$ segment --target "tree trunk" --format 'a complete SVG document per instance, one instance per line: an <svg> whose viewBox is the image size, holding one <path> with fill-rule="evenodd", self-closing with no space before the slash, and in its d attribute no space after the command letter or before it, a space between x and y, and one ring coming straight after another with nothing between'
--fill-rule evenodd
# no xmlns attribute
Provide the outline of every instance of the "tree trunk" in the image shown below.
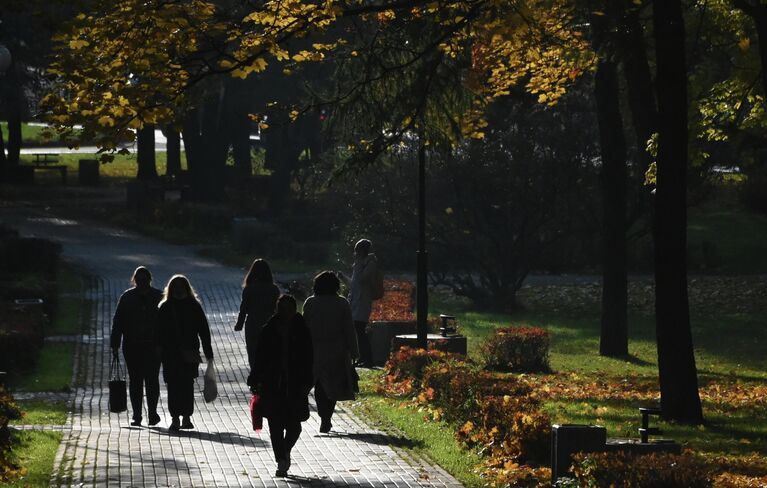
<svg viewBox="0 0 767 488"><path fill-rule="evenodd" d="M698 390L697 373L693 347L688 305L686 238L687 212L686 204L688 147L687 94L687 78L685 52L685 34L681 0L654 0L653 15L657 70L658 122L659 142L657 160L657 180L655 200L654 237L655 244L656 327L661 405L664 419L693 424L703 423L703 415Z"/></svg>
<svg viewBox="0 0 767 488"><path fill-rule="evenodd" d="M656 130L657 122L657 113L655 97L653 93L653 81L647 56L643 30L638 17L638 11L634 8L630 8L625 12L621 51L623 55L622 64L627 90L628 100L634 128L637 148L645 171L651 161L651 156L646 150L647 142Z"/></svg>
<svg viewBox="0 0 767 488"><path fill-rule="evenodd" d="M601 180L603 216L602 229L603 234L602 245L602 311L599 355L619 357L628 355L627 296L626 183L627 176L626 161L626 148L620 104L620 92L616 65L610 52L605 52L607 44L604 40L609 31L609 24L615 14L613 8L607 8L608 16L592 16L594 47L600 57L594 82L602 165Z"/></svg>
<svg viewBox="0 0 767 488"><path fill-rule="evenodd" d="M227 99L226 124L229 128L229 132L234 162L234 169L238 180L252 176L250 133L251 122L249 116L250 108L248 92L248 86L243 80L231 79L228 82Z"/></svg>
<svg viewBox="0 0 767 488"><path fill-rule="evenodd" d="M8 152L7 159L8 164L15 165L19 163L20 159L20 152L22 144L22 135L21 131L22 115L22 109L24 97L17 72L18 66L14 63L8 73L9 89L9 96L7 101L8 113L8 137L7 148Z"/></svg>
<svg viewBox="0 0 767 488"><path fill-rule="evenodd" d="M157 179L158 175L156 167L155 146L155 126L152 124L148 124L137 131L137 158L138 166L137 179L141 181L151 181Z"/></svg>
<svg viewBox="0 0 767 488"><path fill-rule="evenodd" d="M166 176L178 176L181 172L180 135L173 127L167 127L162 131L166 138L166 156L167 160L166 165Z"/></svg>

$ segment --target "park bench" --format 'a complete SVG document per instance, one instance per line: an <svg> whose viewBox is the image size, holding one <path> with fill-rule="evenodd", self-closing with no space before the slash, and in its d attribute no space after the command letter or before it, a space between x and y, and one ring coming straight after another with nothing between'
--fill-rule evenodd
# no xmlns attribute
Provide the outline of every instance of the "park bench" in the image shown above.
<svg viewBox="0 0 767 488"><path fill-rule="evenodd" d="M31 165L24 165L33 169L31 170L48 170L57 171L60 173L62 180L62 184L66 184L67 178L67 171L68 169L66 165L58 164L60 155L52 153L34 153L30 154L34 159Z"/></svg>

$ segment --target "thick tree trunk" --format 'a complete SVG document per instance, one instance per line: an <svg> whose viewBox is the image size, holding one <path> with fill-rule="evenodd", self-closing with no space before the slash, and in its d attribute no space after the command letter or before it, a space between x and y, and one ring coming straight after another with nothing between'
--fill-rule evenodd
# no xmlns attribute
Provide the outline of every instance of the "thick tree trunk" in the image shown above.
<svg viewBox="0 0 767 488"><path fill-rule="evenodd" d="M619 89L616 64L604 60L599 63L595 79L595 90L602 162L601 178L603 217L603 235L602 258L603 268L601 333L600 338L600 356L628 356L627 309L627 255L626 226L626 151L622 120L620 110Z"/></svg>
<svg viewBox="0 0 767 488"><path fill-rule="evenodd" d="M657 180L655 200L654 236L655 244L656 326L661 404L664 419L699 425L704 420L698 391L697 373L693 347L688 305L686 238L687 213L686 200L687 186L688 138L685 34L681 0L655 0L653 4L653 18L656 47L659 143L657 161Z"/></svg>
<svg viewBox="0 0 767 488"><path fill-rule="evenodd" d="M200 196L206 201L221 201L225 195L225 169L229 143L229 138L226 132L226 126L224 118L224 112L225 92L223 86L220 89L207 97L201 125L203 139L204 171L207 181Z"/></svg>
<svg viewBox="0 0 767 488"><path fill-rule="evenodd" d="M250 133L251 122L249 116L250 109L248 87L244 80L230 79L228 83L227 98L226 123L229 133L233 156L235 173L239 179L250 177L252 173L251 156Z"/></svg>
<svg viewBox="0 0 767 488"><path fill-rule="evenodd" d="M166 156L167 160L166 165L166 176L178 176L181 172L181 162L180 135L173 127L166 127L163 131L163 133L166 138Z"/></svg>
<svg viewBox="0 0 767 488"><path fill-rule="evenodd" d="M151 124L147 124L142 128L137 131L137 158L138 166L137 179L141 181L151 181L157 179L158 175L156 167L155 140L155 126Z"/></svg>
<svg viewBox="0 0 767 488"><path fill-rule="evenodd" d="M627 10L623 20L624 24L621 51L623 55L622 64L627 90L628 100L634 128L637 148L645 170L651 161L651 156L646 150L647 142L656 130L657 124L657 113L655 97L653 91L653 81L647 56L643 30L638 17L638 12L634 7Z"/></svg>
<svg viewBox="0 0 767 488"><path fill-rule="evenodd" d="M603 217L602 226L602 311L599 355L618 357L628 355L627 288L626 191L627 187L626 146L620 104L620 91L616 63L607 38L611 30L611 25L620 16L615 3L605 9L607 15L592 16L592 35L594 48L600 57L594 83L602 165L601 181Z"/></svg>

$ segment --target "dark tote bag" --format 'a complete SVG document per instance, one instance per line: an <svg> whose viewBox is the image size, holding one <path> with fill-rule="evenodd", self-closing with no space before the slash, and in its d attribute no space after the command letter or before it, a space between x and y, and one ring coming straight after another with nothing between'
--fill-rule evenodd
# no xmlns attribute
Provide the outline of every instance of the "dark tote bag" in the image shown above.
<svg viewBox="0 0 767 488"><path fill-rule="evenodd" d="M126 383L120 363L119 358L116 354L112 359L110 367L109 384L109 411L115 413L120 413L127 410L127 404Z"/></svg>

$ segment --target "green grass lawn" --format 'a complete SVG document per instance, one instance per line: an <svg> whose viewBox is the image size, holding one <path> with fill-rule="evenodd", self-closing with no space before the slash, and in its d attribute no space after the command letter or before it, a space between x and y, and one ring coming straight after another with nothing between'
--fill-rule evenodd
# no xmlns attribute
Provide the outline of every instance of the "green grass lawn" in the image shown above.
<svg viewBox="0 0 767 488"><path fill-rule="evenodd" d="M74 362L74 353L77 346L73 343L46 343L41 352L37 364L33 370L19 378L11 385L14 390L38 392L36 391L58 391L69 390L71 382Z"/></svg>
<svg viewBox="0 0 767 488"><path fill-rule="evenodd" d="M767 216L754 213L736 203L728 205L718 202L714 202L691 208L689 212L688 233L688 245L694 265L704 261L703 252L704 243L713 244L711 260L718 266L708 271L736 274L754 274L767 272L767 255L764 244L767 240Z"/></svg>
<svg viewBox="0 0 767 488"><path fill-rule="evenodd" d="M11 425L62 425L66 423L68 412L68 405L64 402L57 402L37 400L23 400L16 402L24 413L22 418L11 422Z"/></svg>
<svg viewBox="0 0 767 488"><path fill-rule="evenodd" d="M124 155L116 154L113 161L100 164L100 176L108 180L113 180L119 182L132 179L136 177L138 167L135 153ZM98 154L73 154L60 154L58 157L59 161L55 164L62 164L67 166L69 174L76 177L79 165L79 160L84 159L100 159ZM157 152L155 157L158 174L165 175L167 164L167 153L163 152ZM55 182L59 174L51 172L38 172L35 178L44 181L51 180ZM26 163L32 163L35 159L27 155L22 155L21 160ZM182 169L186 169L186 157L183 151L181 157Z"/></svg>
<svg viewBox="0 0 767 488"><path fill-rule="evenodd" d="M12 435L14 444L13 452L18 462L27 469L26 475L10 483L3 484L4 487L14 488L41 487L49 487L56 453L63 435L61 432L39 431L14 431Z"/></svg>
<svg viewBox="0 0 767 488"><path fill-rule="evenodd" d="M625 360L598 356L599 332L599 311L572 313L530 309L514 313L480 312L443 292L434 292L429 298L433 313L449 313L458 316L462 333L468 337L470 356L479 361L478 344L498 326L531 325L546 328L552 336L550 359L553 375L532 375L534 384L555 386L560 382L571 383L576 397L546 400L543 407L554 423L596 424L606 426L610 437L638 437L639 420L638 407L657 402L657 360L653 317L634 312L629 316L630 357ZM767 412L758 401L747 397L748 388L767 382L767 359L764 355L767 333L762 314L731 311L725 306L716 314L692 312L692 328L706 425L697 427L660 422L665 437L673 439L699 452L712 455L741 456L754 453L767 457ZM376 384L382 380L382 371L375 371L363 376L360 414L384 424L393 425L412 439L421 442L417 447L471 487L480 480L470 468L480 462L476 454L461 451L454 440L455 426L425 420L425 413L400 399L384 397L376 391ZM721 401L715 400L719 388L733 393ZM636 393L638 385L648 387L651 399ZM464 464L452 460L461 454L472 458ZM603 395L601 389L612 391L613 395Z"/></svg>
<svg viewBox="0 0 767 488"><path fill-rule="evenodd" d="M380 380L380 372L366 371L361 373L360 383L361 393L357 401L352 404L352 410L366 419L370 424L394 437L403 437L408 440L403 443L405 448L413 451L434 461L449 472L466 486L470 488L482 486L482 481L475 471L476 465L480 463L480 457L475 453L462 450L455 441L454 432L443 424L424 420L424 415L411 407L406 407L375 392L376 383Z"/></svg>

